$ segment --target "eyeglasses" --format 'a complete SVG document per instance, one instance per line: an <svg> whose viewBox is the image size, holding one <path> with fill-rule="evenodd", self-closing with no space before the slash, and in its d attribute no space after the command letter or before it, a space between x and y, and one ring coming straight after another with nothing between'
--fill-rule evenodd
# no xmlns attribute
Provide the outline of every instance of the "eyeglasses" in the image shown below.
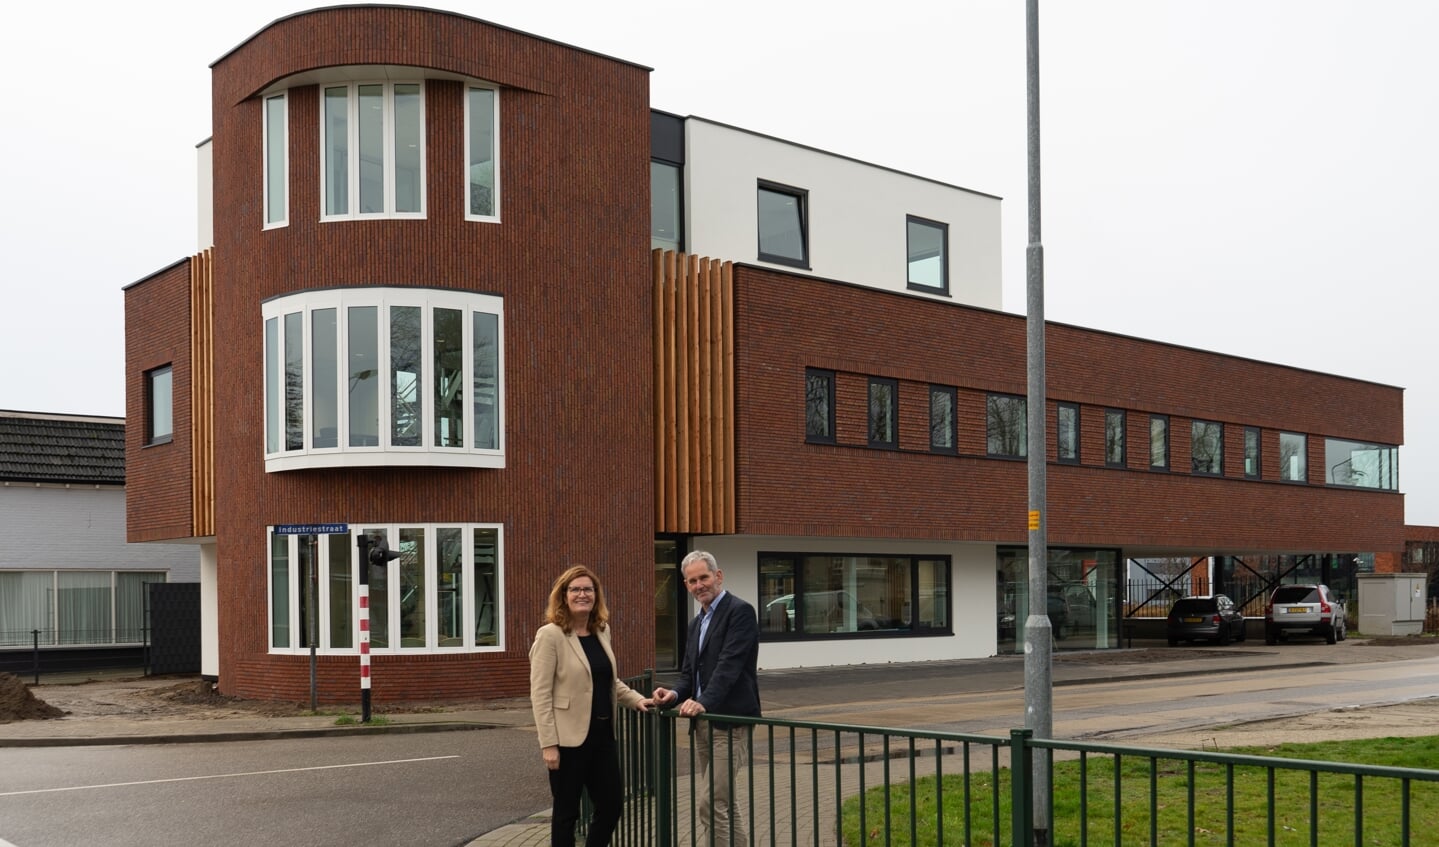
<svg viewBox="0 0 1439 847"><path fill-rule="evenodd" d="M596 590L592 587L588 587L570 586L567 591L572 594L594 594Z"/></svg>

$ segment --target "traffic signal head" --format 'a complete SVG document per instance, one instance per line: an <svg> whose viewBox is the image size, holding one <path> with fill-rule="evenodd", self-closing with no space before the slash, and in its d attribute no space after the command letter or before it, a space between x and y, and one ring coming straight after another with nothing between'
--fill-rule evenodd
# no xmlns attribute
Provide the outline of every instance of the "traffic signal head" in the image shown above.
<svg viewBox="0 0 1439 847"><path fill-rule="evenodd" d="M370 564L374 566L384 566L390 561L400 557L401 552L389 550L386 539L382 536L371 540L368 555Z"/></svg>

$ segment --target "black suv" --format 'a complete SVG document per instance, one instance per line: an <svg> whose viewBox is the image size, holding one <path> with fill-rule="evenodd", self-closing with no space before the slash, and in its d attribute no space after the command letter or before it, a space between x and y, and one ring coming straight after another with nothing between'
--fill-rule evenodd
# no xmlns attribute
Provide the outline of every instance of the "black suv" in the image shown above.
<svg viewBox="0 0 1439 847"><path fill-rule="evenodd" d="M1245 618L1231 599L1221 593L1212 596L1183 598L1175 602L1167 616L1166 629L1169 646L1175 646L1181 641L1210 640L1222 645L1235 640L1242 641L1246 640Z"/></svg>

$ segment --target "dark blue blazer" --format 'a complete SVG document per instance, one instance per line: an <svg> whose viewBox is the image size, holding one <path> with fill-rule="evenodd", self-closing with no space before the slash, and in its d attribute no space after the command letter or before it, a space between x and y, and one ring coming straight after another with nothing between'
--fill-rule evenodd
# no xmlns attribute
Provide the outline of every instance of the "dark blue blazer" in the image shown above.
<svg viewBox="0 0 1439 847"><path fill-rule="evenodd" d="M758 626L755 608L732 593L727 593L715 606L702 650L698 649L701 615L696 615L690 625L680 676L673 687L680 703L694 696L696 673L701 683L699 701L709 713L757 717L761 715L757 680Z"/></svg>

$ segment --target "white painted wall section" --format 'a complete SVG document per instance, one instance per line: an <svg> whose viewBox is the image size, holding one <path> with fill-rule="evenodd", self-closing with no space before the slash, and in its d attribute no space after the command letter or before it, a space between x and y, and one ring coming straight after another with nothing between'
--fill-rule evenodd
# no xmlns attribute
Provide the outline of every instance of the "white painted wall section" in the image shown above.
<svg viewBox="0 0 1439 847"><path fill-rule="evenodd" d="M692 254L759 265L757 222L757 184L762 180L808 191L809 269L802 274L995 310L1001 307L1001 201L995 197L701 119L686 118L685 206L686 242ZM907 289L907 215L948 223L949 297ZM795 273L791 266L771 265Z"/></svg>

